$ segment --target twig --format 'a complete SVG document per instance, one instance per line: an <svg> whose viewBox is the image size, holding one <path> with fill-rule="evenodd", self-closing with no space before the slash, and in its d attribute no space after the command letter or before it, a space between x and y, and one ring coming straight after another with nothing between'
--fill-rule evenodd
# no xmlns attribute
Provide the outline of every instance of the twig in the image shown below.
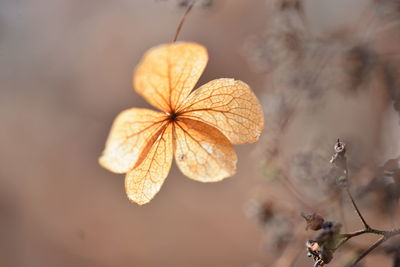
<svg viewBox="0 0 400 267"><path fill-rule="evenodd" d="M379 239L365 251L358 256L348 267L352 267L356 265L359 262L367 255L373 250L376 248L385 241L388 239L384 236L383 236Z"/></svg>
<svg viewBox="0 0 400 267"><path fill-rule="evenodd" d="M388 231L371 228L361 213L350 192L348 184L348 177L347 160L345 156L345 145L338 139L335 146L335 153L331 160L331 162L339 175L339 179L345 177L338 182L342 182L342 188L345 189L359 218L363 222L364 229L359 230L351 233L339 234L339 232L335 233L336 230L321 226L319 227L323 229L323 231L314 241L312 240L307 243L308 253L310 255L314 258L315 264L314 266L322 266L331 261L333 253L340 247L353 237L359 236L365 234L373 234L378 235L381 237L366 250L357 256L357 258L347 267L352 267L363 259L367 255L381 244L390 238L396 235L400 235L400 228L396 228ZM333 246L329 245L333 243Z"/></svg>
<svg viewBox="0 0 400 267"><path fill-rule="evenodd" d="M172 41L173 43L177 41L179 35L186 18L189 13L193 7L196 1L197 0L192 0L190 4L188 6L186 10L181 19L176 31L173 41Z"/></svg>
<svg viewBox="0 0 400 267"><path fill-rule="evenodd" d="M381 235L380 239L379 239L372 245L366 250L357 257L348 267L352 267L354 266L373 250L386 240L396 235L400 234L400 229L396 229L389 231L385 231L372 228L371 228L362 215L355 202L348 188L347 187L347 192L358 215L362 221L364 225L364 229L351 233L345 234L341 234L340 237L344 237L343 241L339 242L339 243L336 248L338 248L350 239L357 236L368 233L371 234Z"/></svg>
<svg viewBox="0 0 400 267"><path fill-rule="evenodd" d="M348 188L348 186L346 189L347 193L350 198L354 208L355 208L355 209L365 228L366 229L370 229L370 227L367 223L363 216L362 215L355 202Z"/></svg>

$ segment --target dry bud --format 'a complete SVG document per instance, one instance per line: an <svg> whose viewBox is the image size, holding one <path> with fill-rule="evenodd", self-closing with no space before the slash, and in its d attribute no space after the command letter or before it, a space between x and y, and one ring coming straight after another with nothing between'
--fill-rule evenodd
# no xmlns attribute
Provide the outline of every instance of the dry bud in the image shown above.
<svg viewBox="0 0 400 267"><path fill-rule="evenodd" d="M345 143L341 142L340 139L337 139L337 143L336 141L334 148L335 152L340 154L344 154L346 150L345 149Z"/></svg>
<svg viewBox="0 0 400 267"><path fill-rule="evenodd" d="M305 219L307 224L306 229L306 230L310 229L316 231L321 229L324 222L324 221L323 217L315 213L308 215L304 213L302 213L301 216Z"/></svg>
<svg viewBox="0 0 400 267"><path fill-rule="evenodd" d="M314 240L310 240L306 242L307 254L309 257L313 257L314 263L314 267L318 267L323 266L331 261L333 257L333 253L335 252L341 228L341 224L329 221L319 224L322 231Z"/></svg>

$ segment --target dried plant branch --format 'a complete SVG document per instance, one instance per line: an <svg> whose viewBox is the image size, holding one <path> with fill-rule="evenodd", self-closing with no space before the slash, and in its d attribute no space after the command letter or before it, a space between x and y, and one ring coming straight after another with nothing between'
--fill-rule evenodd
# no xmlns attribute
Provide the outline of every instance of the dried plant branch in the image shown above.
<svg viewBox="0 0 400 267"><path fill-rule="evenodd" d="M363 216L362 215L353 198L348 188L346 188L347 193L357 214L361 220L365 228L366 229L370 229L370 227L367 223Z"/></svg>
<svg viewBox="0 0 400 267"><path fill-rule="evenodd" d="M376 176L369 192L373 190L378 198L382 213L387 216L394 215L400 194L400 160L391 168L376 169L376 154L369 153L371 147L380 149L382 136L380 130L386 109L391 99L396 112L400 111L399 83L397 77L399 65L396 50L388 42L391 38L375 43L382 32L389 32L384 24L385 20L400 22L398 4L385 7L389 10L376 10L393 1L375 1L360 9L361 15L357 23L350 26L331 33L321 33L317 30L313 32L304 12L302 0L275 0L271 9L270 29L266 33L265 40L255 40L254 62L263 70L267 71L270 96L270 102L277 101L282 104L279 114L274 117L275 109L267 109L274 127L270 132L269 146L267 150L267 159L274 158L279 171L270 175L278 179L296 202L296 206L304 207L314 214L319 213L323 216L335 214L340 222L331 221L313 224L318 216L304 215L310 230L312 225L319 229L320 235L307 243L307 249L314 261L315 266L323 266L331 261L335 251L346 243L347 254L341 265L347 264L360 254L358 262L381 244L364 244L356 250L349 240L363 234L373 234L386 240L399 233L395 224L385 229L369 220L370 215L364 210L358 192L364 192L365 182ZM318 140L308 143L304 146L288 146L285 141L292 138L292 133L299 129L303 130L305 118L314 118L303 111L319 110L321 103L337 101L334 97L351 96L368 96L374 99L373 103L376 107L374 114L376 134L366 137L369 141L354 139L354 153L348 169L344 144L338 140L335 147L335 155L332 159L332 171L326 175L323 164L319 164L325 157ZM345 194L349 195L352 207L363 224L354 233L347 229L345 215L351 216L344 212L343 207L350 208ZM349 138L359 138L351 131L342 131L346 126L334 124L335 132L344 132ZM291 240L285 249L295 251ZM392 17L382 19L389 11ZM400 258L400 252L396 252L396 257ZM314 105L314 100L319 100L318 104ZM303 154L308 156L298 160ZM281 138L279 134L288 133ZM339 208L336 213L336 202Z"/></svg>
<svg viewBox="0 0 400 267"><path fill-rule="evenodd" d="M387 231L370 228L366 228L361 230L360 230L350 233L343 234L339 235L339 237L344 239L340 242L338 244L336 248L338 248L350 239L357 236L364 234L371 234L380 235L386 239L388 239L392 237L400 234L400 228Z"/></svg>
<svg viewBox="0 0 400 267"><path fill-rule="evenodd" d="M379 239L365 251L358 256L348 267L352 267L356 265L359 262L367 255L381 244L387 239L383 236Z"/></svg>
<svg viewBox="0 0 400 267"><path fill-rule="evenodd" d="M334 147L335 153L330 161L333 165L333 171L337 176L336 178L339 185L343 186L347 193L358 216L362 221L364 228L360 230L350 233L340 234L341 224L333 222L327 222L319 215L314 214L306 216L302 215L306 220L308 227L313 230L318 230L322 229L322 233L314 240L309 240L307 243L308 255L313 257L315 262L314 266L323 266L331 261L333 257L333 253L350 239L365 234L372 234L379 235L380 239L359 255L348 267L354 266L373 250L381 244L392 237L400 234L400 228L386 231L373 228L367 223L350 192L348 185L348 177L347 160L345 156L345 144L338 139Z"/></svg>

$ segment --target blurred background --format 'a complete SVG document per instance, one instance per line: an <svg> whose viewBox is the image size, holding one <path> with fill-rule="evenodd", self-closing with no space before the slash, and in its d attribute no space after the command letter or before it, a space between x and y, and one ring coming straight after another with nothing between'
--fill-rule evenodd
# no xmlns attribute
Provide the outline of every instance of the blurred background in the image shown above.
<svg viewBox="0 0 400 267"><path fill-rule="evenodd" d="M386 160L399 156L398 106L397 67L399 36L399 9L396 1L343 0L338 1L320 0L291 1L263 0L199 0L187 18L179 39L199 42L208 48L210 60L199 84L221 77L240 79L249 84L262 101L266 117L266 129L258 144L236 146L238 153L238 173L233 177L216 184L203 184L185 178L174 165L159 194L147 205L139 206L128 201L124 191L124 177L101 168L96 162L102 151L113 120L120 111L132 107L151 107L131 88L132 70L148 48L172 40L188 1L160 0L1 0L0 5L0 259L0 266L30 267L65 266L218 266L237 267L284 266L312 266L312 260L306 257L304 242L314 234L305 231L305 222L299 215L301 211L313 212L319 208L316 201L324 197L331 186L320 178L330 169L329 161L336 138L342 137L349 146L349 164L355 175L362 176L353 183L367 186L376 181L376 171ZM357 191L363 208L368 210L372 222L387 230L398 222L396 205L385 213L379 207L379 193L388 196L384 188L370 198ZM392 254L378 253L365 261L365 266L392 266ZM259 219L261 206L265 208L266 203L284 214L275 216L274 225ZM349 229L356 229L360 226L348 201L344 199L344 211ZM324 210L330 219L340 221L336 205ZM288 191L288 184L279 182L283 172L291 187L298 188L299 192ZM295 196L302 193L308 205L302 205ZM287 233L295 230L302 235ZM397 177L392 180L397 187ZM396 190L393 198L398 201Z"/></svg>

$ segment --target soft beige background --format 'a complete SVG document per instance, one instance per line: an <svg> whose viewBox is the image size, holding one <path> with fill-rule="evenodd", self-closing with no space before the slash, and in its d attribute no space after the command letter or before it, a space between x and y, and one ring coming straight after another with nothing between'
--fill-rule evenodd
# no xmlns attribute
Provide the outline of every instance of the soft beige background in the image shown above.
<svg viewBox="0 0 400 267"><path fill-rule="evenodd" d="M160 192L150 204L141 207L130 203L125 196L123 175L112 174L96 164L114 118L121 110L133 107L150 107L131 88L132 70L146 50L155 45L171 41L184 9L178 7L176 1L136 0L1 0L0 6L0 266L25 267L109 266L218 267L253 266L257 263L268 264L272 259L267 256L262 245L263 235L257 224L244 215L247 203L259 189L262 182L259 166L262 155L254 151L258 144L237 146L239 161L237 175L220 183L204 184L184 178L175 165ZM199 84L221 77L241 79L252 86L257 95L264 97L268 82L262 74L253 72L244 57L243 46L250 36L264 34L268 14L265 0L216 0L210 8L196 7L188 17L179 39L200 42L208 48L210 57L209 64ZM309 0L306 6L315 32L330 30L333 24L354 23L354 12L361 11L367 0L348 1ZM312 261L302 255L302 261L309 267Z"/></svg>

